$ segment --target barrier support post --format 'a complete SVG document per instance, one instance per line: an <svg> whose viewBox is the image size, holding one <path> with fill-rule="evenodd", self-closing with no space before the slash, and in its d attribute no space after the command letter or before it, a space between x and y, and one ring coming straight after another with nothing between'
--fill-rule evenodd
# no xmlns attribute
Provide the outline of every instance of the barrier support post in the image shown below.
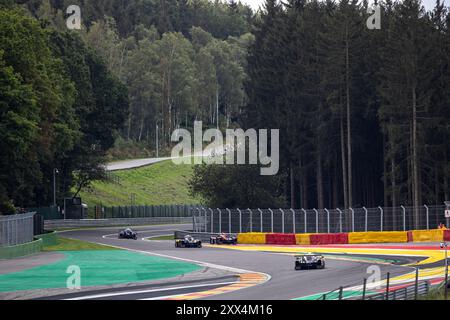
<svg viewBox="0 0 450 320"><path fill-rule="evenodd" d="M341 209L337 208L337 210L339 213L339 227L340 233L344 232L342 230L342 213Z"/></svg>
<svg viewBox="0 0 450 320"><path fill-rule="evenodd" d="M279 211L280 209L282 216L282 233L285 233L285 216L284 209L283 211L280 207Z"/></svg>
<svg viewBox="0 0 450 320"><path fill-rule="evenodd" d="M339 289L339 300L342 300L343 296L343 289L342 285Z"/></svg>
<svg viewBox="0 0 450 320"><path fill-rule="evenodd" d="M307 232L307 212L306 210L302 208L301 210L304 212L304 228L306 234Z"/></svg>
<svg viewBox="0 0 450 320"><path fill-rule="evenodd" d="M403 231L406 231L406 209L402 204L401 206L403 213Z"/></svg>
<svg viewBox="0 0 450 320"><path fill-rule="evenodd" d="M242 233L242 213L240 209L237 209L239 213L239 232Z"/></svg>
<svg viewBox="0 0 450 320"><path fill-rule="evenodd" d="M222 233L222 214L220 210L219 211L219 233ZM209 210L213 211L212 209Z"/></svg>
<svg viewBox="0 0 450 320"><path fill-rule="evenodd" d="M260 214L260 232L263 233L263 213L261 209L258 209L258 210Z"/></svg>
<svg viewBox="0 0 450 320"><path fill-rule="evenodd" d="M327 233L330 233L330 214L329 210L325 208L326 209L324 209L327 214Z"/></svg>
<svg viewBox="0 0 450 320"><path fill-rule="evenodd" d="M252 211L249 207L248 209L250 216L250 232L253 232L253 224Z"/></svg>
<svg viewBox="0 0 450 320"><path fill-rule="evenodd" d="M271 214L271 232L274 233L274 222L273 211L274 210L270 209L269 210Z"/></svg>
<svg viewBox="0 0 450 320"><path fill-rule="evenodd" d="M380 226L380 231L383 232L383 227L384 215L384 211L382 207L380 206L379 205L380 213L380 224L381 228Z"/></svg>
<svg viewBox="0 0 450 320"><path fill-rule="evenodd" d="M351 212L352 228L352 232L355 232L354 216L354 210L353 208L349 208L350 212Z"/></svg>
<svg viewBox="0 0 450 320"><path fill-rule="evenodd" d="M426 227L428 231L429 229L429 209L427 205L424 205L424 206L426 210Z"/></svg>
<svg viewBox="0 0 450 320"><path fill-rule="evenodd" d="M369 231L368 230L368 211L366 207L363 207L363 209L365 213L365 232Z"/></svg>
<svg viewBox="0 0 450 320"><path fill-rule="evenodd" d="M227 210L229 218L229 228L228 232L231 233L232 233L232 223L231 210L227 208L226 210Z"/></svg>
<svg viewBox="0 0 450 320"><path fill-rule="evenodd" d="M296 231L296 227L295 216L295 210L293 209L291 209L293 216L293 232L295 235Z"/></svg>
<svg viewBox="0 0 450 320"><path fill-rule="evenodd" d="M316 217L316 233L319 233L318 218L318 210L314 208L313 210L315 211Z"/></svg>

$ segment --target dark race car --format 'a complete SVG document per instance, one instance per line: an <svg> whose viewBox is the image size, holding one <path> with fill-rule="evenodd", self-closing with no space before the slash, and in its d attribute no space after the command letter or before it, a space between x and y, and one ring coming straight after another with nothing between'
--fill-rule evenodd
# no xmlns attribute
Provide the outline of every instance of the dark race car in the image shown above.
<svg viewBox="0 0 450 320"><path fill-rule="evenodd" d="M236 245L237 243L237 237L227 234L221 233L223 234L221 234L217 236L212 236L210 239L210 244L227 244Z"/></svg>
<svg viewBox="0 0 450 320"><path fill-rule="evenodd" d="M189 235L187 235L182 239L176 239L175 242L175 247L180 248L201 248L202 246L202 244L200 240L196 239Z"/></svg>
<svg viewBox="0 0 450 320"><path fill-rule="evenodd" d="M132 239L137 240L137 233L133 231L129 228L126 229L121 231L120 230L118 237L120 239Z"/></svg>
<svg viewBox="0 0 450 320"><path fill-rule="evenodd" d="M323 256L321 255L309 253L308 254L295 256L295 270L312 269L324 269L325 267L325 260Z"/></svg>

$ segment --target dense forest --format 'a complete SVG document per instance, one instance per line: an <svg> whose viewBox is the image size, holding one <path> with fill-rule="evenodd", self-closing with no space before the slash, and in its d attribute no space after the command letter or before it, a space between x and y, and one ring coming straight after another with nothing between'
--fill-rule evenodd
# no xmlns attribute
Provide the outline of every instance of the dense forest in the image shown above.
<svg viewBox="0 0 450 320"><path fill-rule="evenodd" d="M128 157L136 156L126 146L135 145L131 150L155 149L155 137L159 135L159 148L167 150L170 146L170 135L175 128L192 126L193 120L203 120L207 126L227 127L236 121L246 101L243 86L247 48L254 39L250 32L254 17L250 8L234 2L187 1L111 0L102 1L18 0L0 0L0 47L0 101L1 105L0 132L2 153L0 159L0 213L13 213L16 207L45 206L53 203L53 177L57 176L57 203L61 205L63 196L72 196L95 179L105 178L102 166L113 149L119 149L119 154ZM77 4L81 7L82 30L68 30L66 24L66 7Z"/></svg>
<svg viewBox="0 0 450 320"><path fill-rule="evenodd" d="M27 8L37 17L48 22L56 29L62 30L66 28L64 11L70 3L80 5L83 24L82 37L106 62L110 71L114 73L128 88L130 100L130 112L124 129L121 133L122 140L132 142L155 149L155 142L158 131L159 148L166 149L170 146L170 135L176 127L192 127L194 120L202 120L206 126L219 126L223 128L230 126L239 116L245 103L243 84L245 77L246 54L253 37L250 33L254 18L250 8L240 3L202 0L188 1L171 0L167 1L140 0L124 1L113 0L93 1L61 1L40 0L26 2Z"/></svg>
<svg viewBox="0 0 450 320"><path fill-rule="evenodd" d="M420 2L415 0L381 2L381 30L366 28L368 3L353 1L315 1L291 0L281 4L273 0L266 0L266 9L256 23L255 40L249 51L246 87L248 99L241 125L246 128L280 128L281 171L277 188L270 184L273 207L281 199L287 199L284 205L294 208L334 208L435 204L441 205L450 198L450 13L438 0L434 10L426 12ZM230 187L207 184L208 178L231 174L230 168L220 167L196 169L199 177L192 182L193 193L203 195L215 206L239 206L245 208L253 202L245 198L239 203L233 202L238 196L217 197L224 189L241 191L230 182ZM263 178L255 176L253 181L241 181L250 189Z"/></svg>
<svg viewBox="0 0 450 320"><path fill-rule="evenodd" d="M2 4L0 12L0 148L0 212L5 213L13 213L15 206L50 205L53 197L52 182L54 173L58 173L60 197L74 186L80 188L89 181L102 176L101 164L105 153L114 143L114 132L120 129L126 118L128 107L128 97L126 89L115 76L110 73L103 62L78 36L68 33L59 33L54 30L43 27L40 22L32 18L24 10L8 4Z"/></svg>

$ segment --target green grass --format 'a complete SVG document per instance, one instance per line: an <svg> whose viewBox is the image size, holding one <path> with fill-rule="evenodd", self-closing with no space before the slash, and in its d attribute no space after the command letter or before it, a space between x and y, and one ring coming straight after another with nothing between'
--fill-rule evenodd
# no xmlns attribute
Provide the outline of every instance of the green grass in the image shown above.
<svg viewBox="0 0 450 320"><path fill-rule="evenodd" d="M43 251L70 251L91 250L119 250L109 246L92 243L79 240L58 237L58 244L51 246L44 246Z"/></svg>
<svg viewBox="0 0 450 320"><path fill-rule="evenodd" d="M444 289L442 285L438 288L436 288L430 291L429 294L419 297L419 300L445 300L445 298ZM450 288L449 290L449 297L450 295ZM446 299L449 300L450 300L450 299Z"/></svg>
<svg viewBox="0 0 450 320"><path fill-rule="evenodd" d="M131 195L135 193L135 205L149 205L196 204L200 203L199 199L192 198L189 194L188 183L193 173L193 165L176 165L171 161L166 161L149 166L135 169L133 169L113 172L109 174L111 178L106 181L94 181L89 189L82 190L80 194L84 202L91 208L97 205L109 206L130 205L131 199Z"/></svg>
<svg viewBox="0 0 450 320"><path fill-rule="evenodd" d="M174 240L174 235L168 235L164 236L161 236L148 238L148 240Z"/></svg>

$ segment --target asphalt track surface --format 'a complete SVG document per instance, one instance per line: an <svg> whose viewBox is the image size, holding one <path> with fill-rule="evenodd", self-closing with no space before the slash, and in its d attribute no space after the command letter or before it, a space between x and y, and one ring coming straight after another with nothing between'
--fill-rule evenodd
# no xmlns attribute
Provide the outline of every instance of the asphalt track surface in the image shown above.
<svg viewBox="0 0 450 320"><path fill-rule="evenodd" d="M292 256L265 252L248 252L218 248L206 247L199 249L189 249L175 248L173 241L147 241L140 238L170 234L175 230L190 229L191 225L166 225L162 226L138 227L134 229L138 232L139 240L123 240L117 239L118 228L81 230L64 232L63 236L71 238L140 251L171 257L192 260L200 262L264 273L270 275L270 281L249 288L204 298L211 300L286 300L330 291L342 286L359 285L367 275L367 268L374 263L369 263L354 261L327 259L327 265L325 270L294 271L294 260ZM234 280L200 281L195 283L175 285L171 284L166 288L148 286L141 290L132 290L114 289L51 297L51 299L85 298L106 300L111 299L133 300L138 299L150 299L205 290L219 287L221 283ZM396 265L379 265L383 275L390 271L391 277L411 272L412 268Z"/></svg>

